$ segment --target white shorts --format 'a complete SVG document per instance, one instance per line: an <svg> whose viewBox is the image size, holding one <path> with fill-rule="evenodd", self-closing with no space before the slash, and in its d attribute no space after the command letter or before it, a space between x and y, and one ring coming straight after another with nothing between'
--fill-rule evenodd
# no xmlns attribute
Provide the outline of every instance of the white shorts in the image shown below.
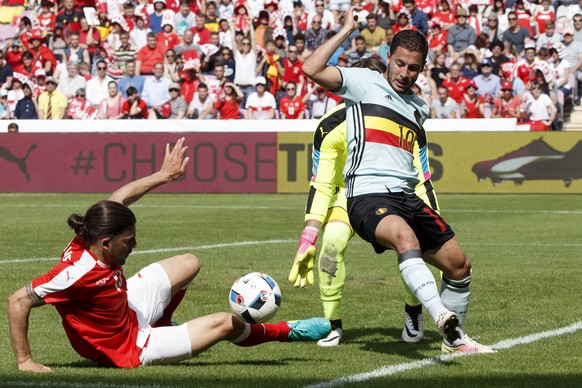
<svg viewBox="0 0 582 388"><path fill-rule="evenodd" d="M136 346L142 348L140 359L142 365L172 363L191 357L191 345L187 325L152 328L151 325L161 318L171 299L171 283L166 273L158 263L154 263L142 269L136 274L127 280L127 291L129 307L137 313L139 332Z"/></svg>

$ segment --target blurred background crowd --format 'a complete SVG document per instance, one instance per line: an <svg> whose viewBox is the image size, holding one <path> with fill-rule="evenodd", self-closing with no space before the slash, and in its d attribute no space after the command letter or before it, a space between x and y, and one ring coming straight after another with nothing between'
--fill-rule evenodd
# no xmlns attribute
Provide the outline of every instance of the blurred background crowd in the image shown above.
<svg viewBox="0 0 582 388"><path fill-rule="evenodd" d="M530 123L532 130L560 130L574 106L579 105L582 79L582 0L370 0L214 0L5 0L0 7L0 41L2 45L0 64L0 119L289 119L318 118L342 101L336 95L311 83L302 73L302 63L311 53L339 30L349 6L360 5L359 27L332 56L329 65L351 66L361 58L375 56L385 63L394 35L404 29L414 29L426 35L430 48L426 65L413 90L430 105L432 118L513 118Z"/></svg>

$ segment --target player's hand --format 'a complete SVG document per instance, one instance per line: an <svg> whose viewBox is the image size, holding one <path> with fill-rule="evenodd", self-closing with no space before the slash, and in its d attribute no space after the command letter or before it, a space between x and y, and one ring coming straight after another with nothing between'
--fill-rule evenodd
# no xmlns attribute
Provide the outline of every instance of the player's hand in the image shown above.
<svg viewBox="0 0 582 388"><path fill-rule="evenodd" d="M362 21L357 13L359 13L363 8L360 6L353 6L348 9L348 10L345 15L346 15L344 19L344 28L349 28L351 32L352 31L355 31L358 27L358 23Z"/></svg>
<svg viewBox="0 0 582 388"><path fill-rule="evenodd" d="M54 371L50 368L39 363L35 362L32 360L28 360L18 364L18 369L25 372L44 373L52 372Z"/></svg>
<svg viewBox="0 0 582 388"><path fill-rule="evenodd" d="M166 143L165 157L160 171L165 175L168 182L175 180L181 177L185 171L189 158L184 156L188 147L184 145L185 138L181 137L176 143L173 149L170 150L170 145Z"/></svg>
<svg viewBox="0 0 582 388"><path fill-rule="evenodd" d="M304 228L301 237L299 247L294 259L294 263L289 275L289 281L294 284L295 287L305 287L308 283L313 286L314 282L314 274L313 269L315 260L316 250L315 242L316 242L318 236L318 232L317 228L308 226Z"/></svg>

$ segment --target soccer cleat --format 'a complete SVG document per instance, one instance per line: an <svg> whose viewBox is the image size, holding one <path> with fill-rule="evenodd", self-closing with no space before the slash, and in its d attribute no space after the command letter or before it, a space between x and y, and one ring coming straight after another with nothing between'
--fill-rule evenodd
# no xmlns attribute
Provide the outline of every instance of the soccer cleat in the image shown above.
<svg viewBox="0 0 582 388"><path fill-rule="evenodd" d="M407 343L417 343L421 341L424 335L423 329L422 318L422 306L416 306L414 307L406 305L405 308L404 323L404 327L402 333L402 340Z"/></svg>
<svg viewBox="0 0 582 388"><path fill-rule="evenodd" d="M471 353L496 353L496 350L488 346L480 344L466 334L464 334L462 338L452 342L449 346L446 341L443 341L441 348L442 353L445 354L458 352Z"/></svg>
<svg viewBox="0 0 582 388"><path fill-rule="evenodd" d="M531 163L546 160L562 159L564 156L563 152L557 151L540 138L535 140L523 147L492 160L482 161L473 165L472 170L476 175L479 181L490 178L494 185L506 180L513 180L519 183L526 179L519 170L523 167Z"/></svg>
<svg viewBox="0 0 582 388"><path fill-rule="evenodd" d="M443 335L444 339L450 343L452 343L457 339L461 338L461 334L459 330L458 331L459 321L458 316L454 312L444 309L438 314L436 323L439 332Z"/></svg>
<svg viewBox="0 0 582 388"><path fill-rule="evenodd" d="M322 339L317 342L317 345L323 347L329 347L338 346L341 341L343 332L341 328L334 328L329 334L328 336Z"/></svg>
<svg viewBox="0 0 582 388"><path fill-rule="evenodd" d="M315 341L327 337L331 330L331 325L328 319L322 318L311 318L309 319L287 322L290 329L291 329L288 335L289 342L304 341Z"/></svg>
<svg viewBox="0 0 582 388"><path fill-rule="evenodd" d="M580 166L582 162L582 140L576 144L559 159L546 159L532 162L519 169L519 173L523 174L523 180L563 180L566 187L570 186L573 180L582 179L582 170Z"/></svg>

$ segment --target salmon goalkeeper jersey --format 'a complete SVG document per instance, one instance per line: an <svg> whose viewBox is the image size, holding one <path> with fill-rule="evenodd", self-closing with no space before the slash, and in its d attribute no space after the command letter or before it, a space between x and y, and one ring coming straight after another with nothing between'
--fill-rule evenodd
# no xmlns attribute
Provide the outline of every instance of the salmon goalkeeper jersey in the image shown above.
<svg viewBox="0 0 582 388"><path fill-rule="evenodd" d="M336 94L344 98L346 105L346 132L348 152L344 172L346 195L349 198L360 195L369 194L404 192L410 194L414 193L419 180L419 174L414 165L414 152L418 149L421 164L428 163L425 131L422 126L429 114L429 109L423 100L413 94L396 93L381 73L363 68L347 68L339 67L342 77L342 85ZM424 165L423 171L428 171Z"/></svg>
<svg viewBox="0 0 582 388"><path fill-rule="evenodd" d="M345 104L340 104L321 118L314 133L312 158L313 166L309 197L307 202L305 220L316 220L324 224L329 208L336 206L346 209L346 202L344 186L343 170L347 159L346 116ZM414 144L413 162L418 182L415 188L415 194L435 210L439 212L438 202L430 179L431 175L428 157L426 150L421 153L421 146Z"/></svg>

